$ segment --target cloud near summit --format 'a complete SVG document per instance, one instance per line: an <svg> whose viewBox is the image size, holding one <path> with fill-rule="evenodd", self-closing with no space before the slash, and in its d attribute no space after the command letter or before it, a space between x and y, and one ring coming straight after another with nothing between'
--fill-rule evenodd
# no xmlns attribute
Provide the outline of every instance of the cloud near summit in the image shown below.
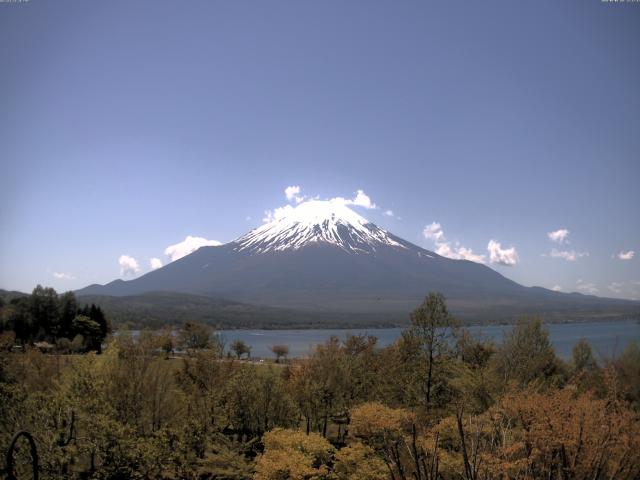
<svg viewBox="0 0 640 480"><path fill-rule="evenodd" d="M289 185L284 190L285 196L289 204L269 210L265 210L263 220L266 223L279 219L285 216L295 208L292 204L298 204L308 200L320 200L319 196L312 197L302 194L302 188L298 185ZM358 189L352 198L339 197L334 197L327 200L328 201L348 206L356 206L374 210L379 208L363 190ZM387 210L383 213L387 216L393 216L392 210Z"/></svg>
<svg viewBox="0 0 640 480"><path fill-rule="evenodd" d="M293 186L289 186L285 188L285 195L288 201L294 201L297 203L301 203L306 198L302 195L300 195L301 189L297 184Z"/></svg>
<svg viewBox="0 0 640 480"><path fill-rule="evenodd" d="M346 199L342 197L336 197L331 199L330 201L340 203L346 205L350 205L363 207L367 209L377 209L377 206L366 193L362 190L357 190L357 191L352 199Z"/></svg>

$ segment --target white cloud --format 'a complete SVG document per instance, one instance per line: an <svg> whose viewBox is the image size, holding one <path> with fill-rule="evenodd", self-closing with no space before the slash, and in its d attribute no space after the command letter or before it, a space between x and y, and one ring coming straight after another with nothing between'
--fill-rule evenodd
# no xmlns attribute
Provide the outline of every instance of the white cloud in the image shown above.
<svg viewBox="0 0 640 480"><path fill-rule="evenodd" d="M554 248L551 251L549 255L554 258L561 258L567 261L575 261L582 257L589 256L589 252L577 252L573 250L563 250L561 251Z"/></svg>
<svg viewBox="0 0 640 480"><path fill-rule="evenodd" d="M452 249L449 243L442 243L440 244L436 243L436 253L439 255L449 258L455 259L459 259L459 257L456 252Z"/></svg>
<svg viewBox="0 0 640 480"><path fill-rule="evenodd" d="M457 247L457 253L460 258L466 260L472 261L478 263L484 263L486 256L473 253L472 249L464 247Z"/></svg>
<svg viewBox="0 0 640 480"><path fill-rule="evenodd" d="M623 289L624 284L620 282L613 282L608 285L608 289L613 292L619 294L622 292L622 287Z"/></svg>
<svg viewBox="0 0 640 480"><path fill-rule="evenodd" d="M68 273L60 272L53 272L53 276L58 279L62 279L71 280L76 278L72 275Z"/></svg>
<svg viewBox="0 0 640 480"><path fill-rule="evenodd" d="M377 209L378 207L363 190L357 190L353 198L335 197L328 200L330 202L334 202L338 204L350 206L350 205L363 207L367 209ZM295 207L289 204L270 210L265 210L263 220L266 223L282 218L290 213ZM299 195L301 190L298 185L288 186L285 190L285 194L288 200L297 203L301 203L306 200L317 200L320 196L311 197ZM383 214L393 216L392 210L387 210Z"/></svg>
<svg viewBox="0 0 640 480"><path fill-rule="evenodd" d="M440 224L436 222L432 222L432 223L426 226L423 230L423 234L425 238L433 240L436 244L444 241L444 233Z"/></svg>
<svg viewBox="0 0 640 480"><path fill-rule="evenodd" d="M157 258L154 257L149 260L149 264L150 266L153 270L161 268L163 265L162 261L158 258Z"/></svg>
<svg viewBox="0 0 640 480"><path fill-rule="evenodd" d="M392 210L388 209L383 212L383 215L391 217L394 217L394 212Z"/></svg>
<svg viewBox="0 0 640 480"><path fill-rule="evenodd" d="M595 284L587 282L585 282L581 279L578 279L576 283L576 288L580 291L587 294L593 295L597 294L599 290L598 289Z"/></svg>
<svg viewBox="0 0 640 480"><path fill-rule="evenodd" d="M265 216L263 218L263 222L267 223L275 220L279 220L295 209L290 205L285 205L285 206L277 208L273 210L267 210L264 212Z"/></svg>
<svg viewBox="0 0 640 480"><path fill-rule="evenodd" d="M548 238L552 241L560 244L569 243L568 238L570 231L567 229L558 229L558 230L547 233Z"/></svg>
<svg viewBox="0 0 640 480"><path fill-rule="evenodd" d="M614 296L618 297L632 300L636 300L640 299L640 281L634 280L619 282L612 282L606 287L609 291L613 292Z"/></svg>
<svg viewBox="0 0 640 480"><path fill-rule="evenodd" d="M557 284L552 287L552 290L558 292L562 291L562 287L559 285Z"/></svg>
<svg viewBox="0 0 640 480"><path fill-rule="evenodd" d="M352 205L359 206L369 209L375 209L378 207L371 200L369 196L365 194L362 190L358 190L355 196L352 201Z"/></svg>
<svg viewBox="0 0 640 480"><path fill-rule="evenodd" d="M138 263L136 259L128 255L124 254L119 257L118 262L121 268L121 275L133 275L139 272L140 268Z"/></svg>
<svg viewBox="0 0 640 480"><path fill-rule="evenodd" d="M301 189L297 184L292 186L287 186L284 191L288 201L294 201L297 203L301 203L305 199L304 195L300 195Z"/></svg>
<svg viewBox="0 0 640 480"><path fill-rule="evenodd" d="M163 253L168 256L173 261L177 260L187 255L204 246L217 246L223 244L216 240L211 240L201 237L187 236L184 241L167 247Z"/></svg>
<svg viewBox="0 0 640 480"><path fill-rule="evenodd" d="M367 209L377 209L378 207L364 191L360 189L356 191L355 196L351 199L346 199L342 197L336 197L329 200L346 205L351 205L363 207Z"/></svg>
<svg viewBox="0 0 640 480"><path fill-rule="evenodd" d="M423 234L426 239L433 240L436 247L435 252L439 255L453 259L462 259L472 261L478 263L485 263L485 255L474 254L472 249L457 244L453 246L447 241L442 228L440 224L436 222L432 222L423 229Z"/></svg>
<svg viewBox="0 0 640 480"><path fill-rule="evenodd" d="M576 262L579 258L589 256L589 252L578 252L574 250L560 250L556 248L553 248L548 255L553 258L561 258L567 261ZM569 230L564 228L547 233L548 239L561 245L570 243L568 239L570 232Z"/></svg>
<svg viewBox="0 0 640 480"><path fill-rule="evenodd" d="M491 263L496 263L502 265L511 266L518 264L519 258L515 247L507 248L502 249L501 243L491 239L488 244L487 249L489 253Z"/></svg>
<svg viewBox="0 0 640 480"><path fill-rule="evenodd" d="M617 254L617 257L621 260L631 260L635 256L635 252L632 250L630 250L626 252L622 251Z"/></svg>

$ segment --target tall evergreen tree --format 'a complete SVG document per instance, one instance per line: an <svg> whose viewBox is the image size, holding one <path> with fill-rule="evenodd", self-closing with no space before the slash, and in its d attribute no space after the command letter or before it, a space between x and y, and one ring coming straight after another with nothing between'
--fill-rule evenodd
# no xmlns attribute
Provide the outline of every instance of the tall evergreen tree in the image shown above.
<svg viewBox="0 0 640 480"><path fill-rule="evenodd" d="M59 321L59 302L57 293L53 288L37 285L34 289L30 298L30 307L33 323L38 326L38 331L42 330L47 337L51 338L55 338L58 334L60 328Z"/></svg>
<svg viewBox="0 0 640 480"><path fill-rule="evenodd" d="M59 329L57 337L62 338L60 337L70 338L73 320L78 312L78 305L74 292L67 292L60 296L59 305Z"/></svg>

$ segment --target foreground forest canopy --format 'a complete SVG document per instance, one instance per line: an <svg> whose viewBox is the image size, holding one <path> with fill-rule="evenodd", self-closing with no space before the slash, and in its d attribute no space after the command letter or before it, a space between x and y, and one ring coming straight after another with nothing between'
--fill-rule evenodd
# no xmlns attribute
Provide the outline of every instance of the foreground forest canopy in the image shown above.
<svg viewBox="0 0 640 480"><path fill-rule="evenodd" d="M237 357L225 356L225 348L207 326L190 323L175 338L168 330L143 332L137 339L125 334L110 338L103 354L51 355L34 348L12 353L12 332L3 332L0 352L0 448L4 455L17 431L29 431L37 446L40 478L145 479L414 479L634 479L640 474L640 349L633 341L616 358L596 358L586 340L576 343L570 362L556 357L543 324L536 318L523 319L498 345L473 337L452 319L440 294L430 294L411 316L411 324L394 344L380 349L372 336L350 336L343 342L333 338L315 348L307 358L267 364L238 358L244 353L238 344ZM18 478L30 478L31 458L23 436L12 453ZM285 347L274 350L278 359L287 355ZM177 340L186 353L174 354Z"/></svg>

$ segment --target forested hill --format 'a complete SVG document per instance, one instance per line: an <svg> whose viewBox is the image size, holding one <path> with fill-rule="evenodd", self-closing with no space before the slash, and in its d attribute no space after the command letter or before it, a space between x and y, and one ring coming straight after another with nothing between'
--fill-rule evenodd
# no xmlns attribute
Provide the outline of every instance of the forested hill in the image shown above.
<svg viewBox="0 0 640 480"><path fill-rule="evenodd" d="M370 327L388 327L406 325L408 321L408 315L397 315L381 314L377 315L310 311L303 311L290 309L260 306L210 297L171 292L152 292L144 294L120 297L97 295L82 295L77 298L84 303L100 305L108 314L113 324L117 326L125 325L131 328L156 328L166 325L179 325L186 321L197 321L220 328L263 328L267 329L300 328L347 328Z"/></svg>
<svg viewBox="0 0 640 480"><path fill-rule="evenodd" d="M172 292L150 292L132 296L76 295L77 301L82 304L99 306L115 328L127 327L132 329L149 328L159 328L166 325L180 325L185 321L196 321L220 328L259 328L274 329L297 328L353 328L406 326L409 321L409 312L377 312L361 313L269 307L211 297ZM576 304L571 310L556 305L532 306L531 313L538 315L547 322L595 321L623 319L640 317L640 308L635 310L624 304L619 310L611 307L603 310L594 309L589 305ZM510 323L518 318L518 310L507 304L479 309L476 304L471 308L452 300L450 309L463 324L499 324ZM7 304L30 295L21 292L0 290L0 302Z"/></svg>

